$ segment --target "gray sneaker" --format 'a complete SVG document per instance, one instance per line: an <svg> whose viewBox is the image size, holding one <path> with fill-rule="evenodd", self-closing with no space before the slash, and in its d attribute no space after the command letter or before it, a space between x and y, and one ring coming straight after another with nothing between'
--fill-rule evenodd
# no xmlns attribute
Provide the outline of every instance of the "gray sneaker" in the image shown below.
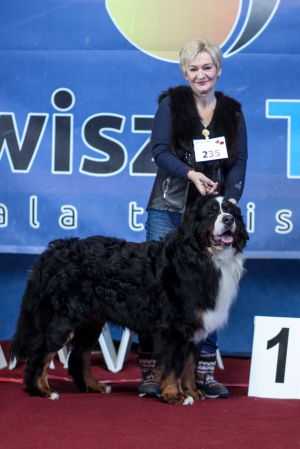
<svg viewBox="0 0 300 449"><path fill-rule="evenodd" d="M144 374L143 372L143 379L138 388L139 395L142 397L145 396L156 396L156 397L160 396L160 385L157 381L157 374L153 371L155 370L149 370Z"/></svg>
<svg viewBox="0 0 300 449"><path fill-rule="evenodd" d="M157 368L157 361L153 357L153 355L143 353L139 358L138 363L141 369L142 381L138 388L139 396L160 396L160 379L159 372Z"/></svg>
<svg viewBox="0 0 300 449"><path fill-rule="evenodd" d="M214 374L216 365L216 354L215 353L211 354L201 354L198 361L196 369L196 384L198 389L203 393L205 397L210 399L223 398L228 398L229 392L225 385L219 382L214 378Z"/></svg>
<svg viewBox="0 0 300 449"><path fill-rule="evenodd" d="M204 382L197 382L197 388L203 393L206 398L211 399L223 398L224 399L229 397L229 391L226 386L219 382L212 376L207 376Z"/></svg>

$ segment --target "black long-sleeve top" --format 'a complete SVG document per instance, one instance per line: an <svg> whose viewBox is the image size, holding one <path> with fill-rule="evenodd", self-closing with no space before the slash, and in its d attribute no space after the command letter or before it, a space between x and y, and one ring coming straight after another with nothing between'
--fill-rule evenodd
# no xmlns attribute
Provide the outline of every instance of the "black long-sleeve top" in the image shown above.
<svg viewBox="0 0 300 449"><path fill-rule="evenodd" d="M171 176L182 178L186 177L191 167L181 160L171 151L172 133L172 121L170 105L170 99L167 95L160 103L156 114L154 120L151 140L153 157L158 167L163 169ZM235 153L237 156L232 166L226 172L224 178L224 195L228 198L233 198L238 202L242 194L244 186L247 160L247 135L244 117L242 112L240 112L237 132L235 142ZM215 135L213 127L214 123L214 115L209 126L210 133L210 137L220 137Z"/></svg>

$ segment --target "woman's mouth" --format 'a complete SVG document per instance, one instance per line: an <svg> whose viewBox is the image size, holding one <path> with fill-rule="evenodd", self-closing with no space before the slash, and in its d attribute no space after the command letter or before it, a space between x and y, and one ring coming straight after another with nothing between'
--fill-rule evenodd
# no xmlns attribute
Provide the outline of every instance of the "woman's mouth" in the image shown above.
<svg viewBox="0 0 300 449"><path fill-rule="evenodd" d="M209 81L208 80L205 80L201 81L197 81L195 84L199 86L203 86L207 85Z"/></svg>

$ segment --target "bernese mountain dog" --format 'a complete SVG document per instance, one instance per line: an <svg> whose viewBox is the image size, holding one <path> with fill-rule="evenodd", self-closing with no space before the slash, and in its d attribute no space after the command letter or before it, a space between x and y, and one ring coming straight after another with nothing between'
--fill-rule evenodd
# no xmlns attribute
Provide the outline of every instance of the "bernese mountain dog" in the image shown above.
<svg viewBox="0 0 300 449"><path fill-rule="evenodd" d="M210 333L224 325L228 317L230 307L237 293L239 281L243 272L243 251L248 237L240 210L235 204L219 196L206 196L198 198L186 212L181 225L162 240L134 243L119 239L100 236L54 240L39 257L30 275L24 295L12 349L16 358L26 360L24 379L26 389L30 394L56 399L60 396L51 390L47 376L48 366L56 352L68 343L72 347L69 359L69 371L80 391L109 392L109 387L92 377L90 366L90 356L105 322L112 322L136 332L153 336L161 373L161 398L168 403L188 403L199 397L194 380L195 346Z"/></svg>

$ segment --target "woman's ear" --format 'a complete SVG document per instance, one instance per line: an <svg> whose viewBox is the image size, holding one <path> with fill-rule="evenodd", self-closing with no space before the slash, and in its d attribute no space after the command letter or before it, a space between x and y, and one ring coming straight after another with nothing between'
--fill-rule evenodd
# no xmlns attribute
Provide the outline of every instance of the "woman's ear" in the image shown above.
<svg viewBox="0 0 300 449"><path fill-rule="evenodd" d="M220 77L222 73L222 69L220 68L217 74L218 79Z"/></svg>

